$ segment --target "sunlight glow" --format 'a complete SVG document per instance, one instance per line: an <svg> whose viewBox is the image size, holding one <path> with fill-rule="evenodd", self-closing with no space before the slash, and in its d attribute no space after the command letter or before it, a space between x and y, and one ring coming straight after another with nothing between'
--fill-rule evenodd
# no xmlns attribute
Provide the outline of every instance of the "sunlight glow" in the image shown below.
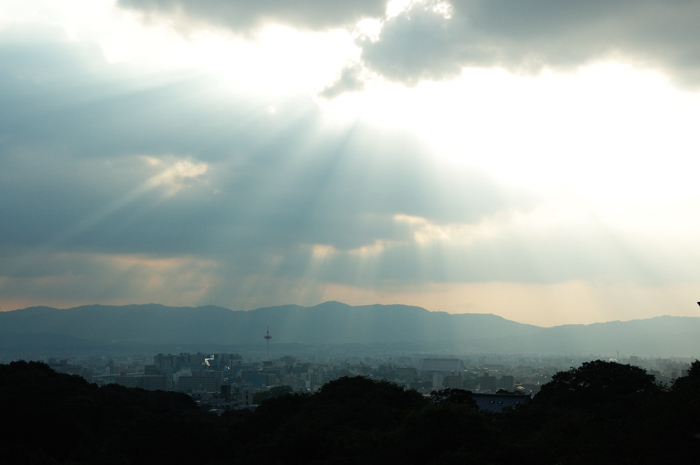
<svg viewBox="0 0 700 465"><path fill-rule="evenodd" d="M411 90L390 84L372 84L365 92L345 95L327 104L325 109L329 114L366 121L370 125L400 130L422 139L437 163L454 164L483 171L505 186L532 188L542 195L567 199L573 207L592 212L614 223L623 221L630 229L656 217L657 213L671 221L669 228L676 228L678 220L697 228L699 219L657 211L649 215L625 213L672 202L678 205L699 200L700 190L694 176L700 169L700 137L692 124L700 107L700 97L672 88L665 79L652 72L642 72L619 64L604 63L583 69L576 75L544 74L536 78L514 76L499 70L466 70L460 80L450 83L424 83Z"/></svg>
<svg viewBox="0 0 700 465"><path fill-rule="evenodd" d="M170 163L170 166L164 166L159 174L153 176L144 184L144 188L155 188L159 186L166 186L166 196L173 196L184 187L184 180L187 178L196 178L206 173L208 169L208 165L202 162L196 163L189 160L177 160ZM163 160L149 156L143 158L149 165L159 167L165 164Z"/></svg>
<svg viewBox="0 0 700 465"><path fill-rule="evenodd" d="M65 307L95 303L97 297L104 305L123 305L135 303L151 303L156 299L164 304L185 305L197 305L220 280L214 272L217 265L214 261L191 256L175 257L161 257L138 254L58 253L50 257L51 265L56 270L52 275L42 277L28 276L7 277L0 281L0 286L17 308L41 304L42 300L50 297L54 305ZM68 291L76 285L83 289L81 297L77 298ZM32 298L19 297L26 291ZM128 290L127 297L123 293L124 288ZM177 294L173 294L174 287L178 289ZM110 279L104 279L106 273Z"/></svg>
<svg viewBox="0 0 700 465"><path fill-rule="evenodd" d="M150 156L146 156L141 159L153 169L158 169L157 173L147 179L143 183L97 211L87 216L67 230L57 233L53 241L54 245L67 241L105 221L115 214L154 190L162 188L162 200L173 196L186 186L185 180L198 178L207 172L207 167L206 163L194 163L188 160L174 157L166 157L162 159Z"/></svg>
<svg viewBox="0 0 700 465"><path fill-rule="evenodd" d="M677 88L664 74L620 61L587 62L576 68L523 75L497 68L465 68L455 79L403 85L379 74L358 46L361 40L377 40L386 21L412 8L430 8L447 19L453 12L448 1L391 0L385 16L334 30L310 30L270 23L256 30L184 25L153 15L146 19L110 0L40 0L28 2L0 1L0 28L5 54L17 62L7 66L6 80L29 94L17 123L27 134L3 138L18 159L60 159L86 179L84 190L104 187L100 197L45 244L26 246L18 275L54 259L58 272L31 279L0 276L0 290L17 288L70 301L63 287L90 288L103 276L101 302L123 302L111 280L139 299L162 300L174 288L186 303L199 303L212 295L230 306L298 302L313 304L322 299L361 303L408 303L443 311L495 313L518 320L544 324L600 321L611 315L630 319L660 312L665 301L676 304L690 297L698 281L700 215L695 214L700 200L700 132L697 128L700 93ZM57 254L57 250L134 206L150 212L165 205L178 215L186 208L213 208L204 216L225 254L218 256L155 257L133 253ZM112 130L110 118L98 119L85 141L55 123L53 113L73 122L118 112L119 135L132 143L102 149L100 135ZM150 107L175 108L196 115L196 124L173 124L158 113L138 121L140 134L132 129L132 111L145 88ZM46 84L32 80L44 70L44 61L71 77ZM292 221L319 226L319 233L289 233ZM45 58L57 50L71 58L52 64ZM351 241L336 228L363 228ZM28 181L39 184L49 176L38 169ZM72 86L77 97L50 100ZM98 186L100 170L109 171L108 186ZM201 130L182 135L171 129L199 126ZM24 54L35 53L36 69L24 63ZM207 206L197 194L219 193ZM31 203L17 202L15 213ZM10 48L19 36L22 48ZM2 302L18 302L18 293Z"/></svg>
<svg viewBox="0 0 700 465"><path fill-rule="evenodd" d="M401 303L420 306L432 311L442 311L450 313L479 313L494 314L515 321L547 327L565 324L589 324L609 320L611 315L622 321L650 318L658 315L661 309L673 309L674 314L681 316L698 316L694 306L685 304L693 301L696 291L691 285L655 286L648 287L629 284L609 285L579 281L570 281L556 284L539 285L512 283L466 283L460 284L432 283L421 286L412 285L406 286L384 284L373 289L343 285L331 284L324 286L320 301L338 299L353 305L371 305L377 303L388 305Z"/></svg>

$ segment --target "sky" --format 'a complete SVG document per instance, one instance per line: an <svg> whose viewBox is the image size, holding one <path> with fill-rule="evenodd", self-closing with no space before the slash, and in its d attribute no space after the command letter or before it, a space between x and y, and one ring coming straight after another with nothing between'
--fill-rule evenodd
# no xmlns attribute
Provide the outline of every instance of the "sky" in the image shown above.
<svg viewBox="0 0 700 465"><path fill-rule="evenodd" d="M700 182L700 28L700 0L454 0L450 1L368 0L24 0L0 0L0 311L43 305L63 308L94 303L116 305L154 303L175 306L215 305L238 310L285 304L314 305L331 299L351 304L407 304L450 313L492 313L516 321L544 326L646 318L662 315L700 316Z"/></svg>

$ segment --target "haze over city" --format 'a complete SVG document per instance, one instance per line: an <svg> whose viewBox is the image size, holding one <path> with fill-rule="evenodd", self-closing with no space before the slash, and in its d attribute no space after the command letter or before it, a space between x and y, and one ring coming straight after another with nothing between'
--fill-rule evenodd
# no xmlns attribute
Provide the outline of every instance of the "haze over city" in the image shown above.
<svg viewBox="0 0 700 465"><path fill-rule="evenodd" d="M309 306L332 300L354 305L406 304L449 313L489 313L522 323L544 326L652 318L660 315L697 316L700 293L700 197L697 116L700 109L700 1L545 2L538 0L354 1L73 0L0 1L0 311L40 305L62 308L88 304L119 305L155 303L172 306L214 305L239 311L286 304Z"/></svg>

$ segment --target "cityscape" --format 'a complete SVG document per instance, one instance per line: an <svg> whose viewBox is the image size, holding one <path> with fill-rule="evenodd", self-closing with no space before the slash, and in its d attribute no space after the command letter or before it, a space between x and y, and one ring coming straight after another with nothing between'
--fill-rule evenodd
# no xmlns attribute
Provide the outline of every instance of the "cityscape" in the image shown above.
<svg viewBox="0 0 700 465"><path fill-rule="evenodd" d="M78 375L99 386L118 384L126 387L187 393L206 410L220 413L232 409L253 408L272 393L315 393L326 383L345 377L363 376L375 380L383 380L428 396L434 391L445 389L467 390L474 394L535 396L543 385L550 382L555 373L571 369L591 360L595 356L535 356L488 354L405 354L389 353L370 356L340 354L326 355L309 355L277 354L269 328L263 337L266 343L265 349L243 353L190 353L118 356L76 355L69 358L43 357L42 361L59 373ZM676 378L685 376L693 360L689 358L645 358L637 356L624 356L611 361L643 368L661 385L671 385Z"/></svg>

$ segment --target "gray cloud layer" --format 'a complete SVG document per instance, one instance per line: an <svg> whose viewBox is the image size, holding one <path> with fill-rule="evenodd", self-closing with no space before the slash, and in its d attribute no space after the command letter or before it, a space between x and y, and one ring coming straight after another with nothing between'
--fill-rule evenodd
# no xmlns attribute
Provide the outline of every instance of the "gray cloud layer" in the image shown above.
<svg viewBox="0 0 700 465"><path fill-rule="evenodd" d="M378 240L404 241L412 238L411 228L392 219L397 214L417 216L437 222L474 222L511 206L503 191L478 173L461 172L445 177L426 161L418 143L398 136L389 144L378 146L376 130L358 125L336 133L320 129L319 110L306 95L277 104L277 114L268 114L268 101L225 96L204 78L193 78L152 88L139 87L138 80L122 76L117 65L107 72L97 49L80 45L0 44L0 95L5 103L0 111L0 217L10 220L0 222L0 247L9 257L50 243L52 250L81 253L181 255L195 254L211 258L227 257L253 273L268 255L308 256L308 245L325 244L341 251L374 244ZM179 179L175 193L170 184L150 185L171 164L184 160L193 165L207 164L207 173ZM160 164L150 166L142 156L160 160ZM43 62L41 74L34 69Z"/></svg>
<svg viewBox="0 0 700 465"><path fill-rule="evenodd" d="M662 68L680 82L696 84L700 78L700 34L695 22L700 15L700 1L621 0L607 1L584 0L555 2L542 0L452 0L449 18L434 9L436 2L421 3L385 22L378 41L363 42L363 59L370 68L396 80L411 82L425 78L438 79L455 76L466 66L486 67L497 66L520 72L537 72L543 67L575 67L593 60L618 57L638 65Z"/></svg>
<svg viewBox="0 0 700 465"><path fill-rule="evenodd" d="M315 30L352 25L359 20L369 17L381 17L386 10L387 0L364 0L342 1L312 0L259 0L253 1L235 0L119 0L119 5L126 8L143 12L147 14L163 15L183 21L203 21L239 31L251 30L266 23L277 23Z"/></svg>
<svg viewBox="0 0 700 465"><path fill-rule="evenodd" d="M441 243L422 245L414 241L416 226L395 219L396 214L418 217L437 225L473 225L504 212L528 211L535 200L503 189L482 174L468 170L446 170L425 153L420 144L405 134L388 135L360 123L337 130L323 126L321 111L306 94L275 103L278 112L271 116L265 97L232 95L204 77L194 75L148 87L116 65L107 65L97 48L77 42L41 42L16 39L0 42L0 219L0 285L5 296L112 298L146 290L155 274L177 286L167 292L203 292L200 303L213 302L230 306L243 287L250 293L271 293L287 279L303 279L373 287L385 281L406 283L489 281L552 282L617 274L624 279L651 280L637 264L621 259L611 272L609 239L560 230L541 238L525 231L479 240L465 247ZM379 243L391 244L383 252L365 257L345 252ZM337 252L312 267L312 246L325 245ZM148 256L152 263L131 265L121 256ZM283 281L249 284L253 276L269 276Z"/></svg>
<svg viewBox="0 0 700 465"><path fill-rule="evenodd" d="M544 67L565 68L576 67L599 59L618 58L636 65L663 70L679 84L694 86L700 82L700 33L696 23L700 13L700 2L696 0L572 0L562 1L540 0L430 0L415 4L408 10L388 19L384 17L387 1L292 1L230 2L178 0L119 0L120 6L152 15L164 15L178 20L181 25L203 22L242 32L250 31L267 22L279 23L310 29L350 26L364 17L385 18L378 40L365 40L358 42L362 49L362 61L367 68L390 79L411 84L426 79L435 80L446 79L459 75L463 67L502 67L520 73L537 73ZM338 86L326 91L332 97L349 81L353 90L360 86L347 69Z"/></svg>

